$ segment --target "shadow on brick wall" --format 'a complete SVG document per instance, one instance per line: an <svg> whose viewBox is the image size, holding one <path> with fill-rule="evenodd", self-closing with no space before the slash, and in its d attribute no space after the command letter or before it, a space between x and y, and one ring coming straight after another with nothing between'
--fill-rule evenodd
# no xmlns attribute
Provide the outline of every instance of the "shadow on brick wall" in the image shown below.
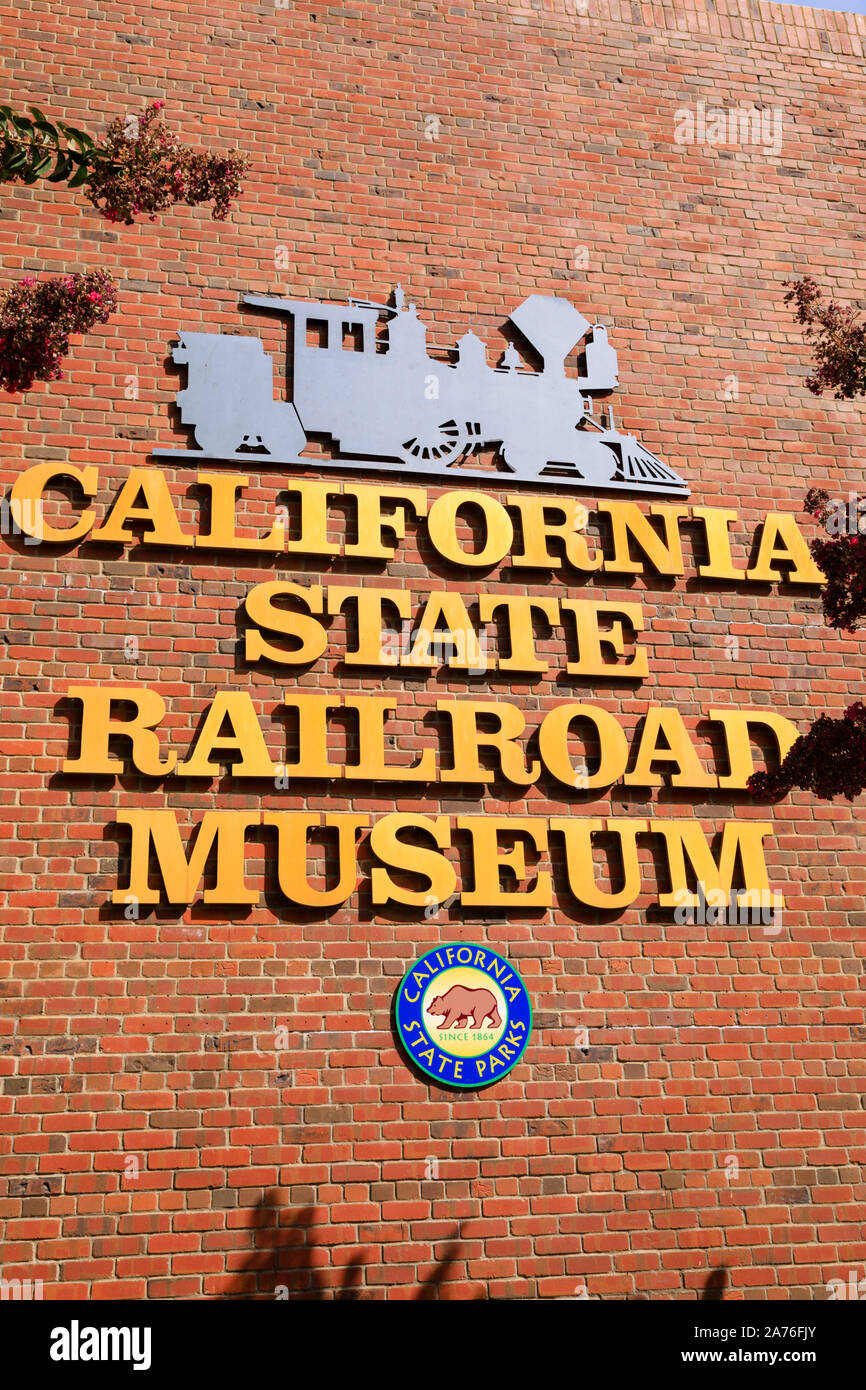
<svg viewBox="0 0 866 1390"><path fill-rule="evenodd" d="M700 1301L723 1301L728 1281L727 1270L725 1266L721 1266L710 1272L704 1284L700 1297Z"/></svg>
<svg viewBox="0 0 866 1390"><path fill-rule="evenodd" d="M312 1301L329 1299L347 1301L375 1298L398 1290L405 1294L410 1286L397 1282L366 1284L365 1267L381 1270L388 1261L387 1253L368 1261L363 1246L344 1259L345 1251L334 1239L334 1225L324 1208L314 1206L292 1209L280 1203L278 1193L265 1194L255 1207L249 1230L251 1249L222 1297L229 1298L264 1298ZM440 1298L440 1288L458 1264L462 1247L459 1236L448 1243L441 1257L407 1293L412 1301L430 1301ZM484 1296L475 1290L466 1296L475 1300ZM370 1246L378 1244L373 1236Z"/></svg>

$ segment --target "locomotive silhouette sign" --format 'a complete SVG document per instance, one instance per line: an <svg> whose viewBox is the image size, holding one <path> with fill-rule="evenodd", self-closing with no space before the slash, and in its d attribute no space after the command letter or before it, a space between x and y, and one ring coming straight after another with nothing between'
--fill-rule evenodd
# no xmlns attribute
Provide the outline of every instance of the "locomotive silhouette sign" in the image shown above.
<svg viewBox="0 0 866 1390"><path fill-rule="evenodd" d="M490 366L482 339L467 331L446 360L428 354L426 327L398 285L391 306L350 298L346 306L245 294L244 303L290 317L291 401L274 398L273 362L258 337L181 331L172 359L187 369L187 383L177 396L182 424L192 428L197 449L156 449L155 454L228 461L256 457L267 463L421 474L436 477L518 481L684 495L689 491L683 479L631 435L618 432L609 406L597 413L592 393L608 392L618 385L617 357L602 324L591 325L565 298L531 295L510 315L510 322L543 360L540 372L527 367L513 345L507 346L498 365ZM335 457L300 457L313 436L330 439ZM580 345L586 375L567 375L565 358ZM480 449L495 447L498 470L471 466Z"/></svg>

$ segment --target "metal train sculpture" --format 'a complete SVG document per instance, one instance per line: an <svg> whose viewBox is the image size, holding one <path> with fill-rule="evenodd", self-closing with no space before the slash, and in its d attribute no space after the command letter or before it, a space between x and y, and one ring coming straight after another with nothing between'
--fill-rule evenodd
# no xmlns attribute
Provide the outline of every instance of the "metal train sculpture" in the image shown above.
<svg viewBox="0 0 866 1390"><path fill-rule="evenodd" d="M182 423L193 428L197 450L155 450L157 454L224 460L259 458L262 462L380 471L384 469L453 479L514 480L687 495L686 482L631 435L619 434L608 407L597 421L591 392L608 392L618 384L617 359L603 326L593 325L563 298L531 295L510 316L511 323L543 359L540 372L526 368L513 345L507 347L498 366L489 366L481 338L467 331L447 361L428 355L426 327L398 286L392 307L351 298L345 306L246 294L245 304L291 316L292 401L274 400L273 362L257 337L181 331L172 360L187 367L187 386L176 395ZM311 436L330 437L337 457L300 458ZM565 359L581 343L586 375L567 377ZM499 469L471 467L474 455L495 445Z"/></svg>

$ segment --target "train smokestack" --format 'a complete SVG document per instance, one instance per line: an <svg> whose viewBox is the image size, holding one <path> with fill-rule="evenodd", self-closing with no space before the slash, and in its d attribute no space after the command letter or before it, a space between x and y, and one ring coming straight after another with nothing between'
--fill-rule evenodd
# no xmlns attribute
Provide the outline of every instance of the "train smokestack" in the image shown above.
<svg viewBox="0 0 866 1390"><path fill-rule="evenodd" d="M569 353L588 331L591 326L590 322L565 299L538 295L531 295L509 315L510 320L543 358L545 371L563 372L565 360Z"/></svg>

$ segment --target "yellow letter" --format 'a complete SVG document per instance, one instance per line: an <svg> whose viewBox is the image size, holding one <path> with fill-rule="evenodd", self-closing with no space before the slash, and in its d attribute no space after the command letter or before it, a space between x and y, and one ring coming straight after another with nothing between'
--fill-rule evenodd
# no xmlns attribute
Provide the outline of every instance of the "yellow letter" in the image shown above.
<svg viewBox="0 0 866 1390"><path fill-rule="evenodd" d="M738 521L738 512L731 510L708 507L692 507L692 516L703 522L705 536L707 545L708 564L698 566L699 577L720 581L741 580L746 577L744 571L734 566L731 551L729 527Z"/></svg>
<svg viewBox="0 0 866 1390"><path fill-rule="evenodd" d="M426 490L419 488L385 488L362 485L356 486L344 484L343 489L344 494L355 498L357 509L357 541L348 543L344 547L345 555L363 558L390 559L394 557L396 546L383 543L383 532L390 532L396 542L405 538L406 520L403 508L411 509L416 517L425 517L427 510ZM392 504L391 513L383 514L383 502Z"/></svg>
<svg viewBox="0 0 866 1390"><path fill-rule="evenodd" d="M228 752L240 752L240 760L232 763L230 775L237 778L273 778L274 770L250 694L238 691L221 691L215 696L186 761L178 765L177 774L193 777L212 777L219 774L224 756L220 762L211 761L211 754L218 751L224 755ZM227 719L231 731L224 736L221 731Z"/></svg>
<svg viewBox="0 0 866 1390"><path fill-rule="evenodd" d="M812 558L805 540L792 513L769 513L762 524L758 555L754 567L747 572L747 578L756 582L774 582L784 579L793 584L822 585L826 580ZM777 568L773 562L779 562L793 567L787 576Z"/></svg>
<svg viewBox="0 0 866 1390"><path fill-rule="evenodd" d="M64 528L51 527L44 519L43 496L45 491L55 485L55 481L68 476L75 480L86 497L92 498L98 489L98 469L92 465L80 470L72 465L60 463L45 463L31 467L16 479L10 491L10 510L13 522L25 534L42 541L65 544L80 539L90 531L95 519L94 511L86 511L73 526Z"/></svg>
<svg viewBox="0 0 866 1390"><path fill-rule="evenodd" d="M67 693L69 698L80 700L82 705L81 749L78 759L67 759L62 765L62 772L95 775L123 773L125 766L123 761L110 755L109 739L120 736L129 740L132 766L144 776L162 776L171 772L175 765L177 754L169 751L164 761L159 757L159 739L154 730L165 716L165 702L157 692L146 687L125 688L121 687L71 686ZM112 706L124 704L134 705L134 715L127 719L118 718Z"/></svg>
<svg viewBox="0 0 866 1390"><path fill-rule="evenodd" d="M320 908L335 906L347 900L355 890L357 882L356 832L369 824L369 816L344 813L325 814L324 827L337 830L338 850L337 882L333 888L314 888L310 886L308 868L308 831L321 825L321 815L286 812L264 814L263 823L278 829L278 874L281 891L290 900L302 906Z"/></svg>
<svg viewBox="0 0 866 1390"><path fill-rule="evenodd" d="M779 760L783 760L799 736L799 731L792 721L778 714L750 709L742 710L712 709L707 712L707 719L723 724L729 768L729 774L718 777L719 788L744 789L754 770L754 765L749 738L750 725L763 725L771 731L775 739Z"/></svg>
<svg viewBox="0 0 866 1390"><path fill-rule="evenodd" d="M482 622L490 622L498 609L504 608L507 616L510 656L499 656L498 669L506 671L524 671L547 672L549 663L538 658L535 649L535 637L533 625L533 613L538 612L544 615L551 626L559 621L559 604L556 598L481 594L479 598L479 614Z"/></svg>
<svg viewBox="0 0 866 1390"><path fill-rule="evenodd" d="M628 744L625 733L614 715L600 708L580 703L566 702L555 706L545 716L538 730L539 751L545 768L559 781L569 787L587 790L610 786L623 777L628 761ZM595 725L600 751L600 763L595 773L578 772L569 755L568 743L571 724L578 719L587 719Z"/></svg>
<svg viewBox="0 0 866 1390"><path fill-rule="evenodd" d="M385 717L398 709L397 700L389 696L359 696L345 698L345 707L357 709L359 729L359 763L345 768L345 776L357 779L408 781L427 781L435 778L435 751L431 748L425 749L416 763L411 765L386 763L385 758Z"/></svg>
<svg viewBox="0 0 866 1390"><path fill-rule="evenodd" d="M665 540L661 539L649 520L634 503L606 502L598 504L598 511L608 513L611 519L614 548L614 557L605 561L605 570L620 573L639 574L643 572L643 562L631 560L629 541L634 540L657 572L666 575L682 575L684 571L681 543L678 527L679 519L688 515L688 508L666 505L654 505L649 508L651 517L661 517L664 526Z"/></svg>
<svg viewBox="0 0 866 1390"><path fill-rule="evenodd" d="M626 662L605 662L602 649L609 646L618 657L623 655L625 640L622 621L612 621L609 631L602 632L599 626L599 615L604 614L625 618L636 634L644 628L641 605L637 603L613 603L563 599L561 603L562 610L574 613L579 661L567 663L566 669L569 674L591 677L603 676L612 679L645 679L648 674L647 654L642 648L636 648L633 658Z"/></svg>
<svg viewBox="0 0 866 1390"><path fill-rule="evenodd" d="M131 825L132 837L129 887L116 889L113 894L114 903L127 903L131 897L143 905L160 902L160 892L149 885L150 850L152 845L168 902L188 906L193 900L211 851L216 845L216 883L203 894L204 903L255 904L259 899L259 892L247 889L244 879L245 834L248 828L261 822L260 812L207 811L199 825L194 847L187 863L174 811L147 809L118 811L117 823Z"/></svg>
<svg viewBox="0 0 866 1390"><path fill-rule="evenodd" d="M451 719L454 766L440 770L440 780L447 782L484 782L493 780L495 772L482 767L479 758L480 747L492 748L496 751L501 775L514 784L525 786L537 781L541 765L535 759L527 770L524 752L515 742L525 731L525 719L519 708L508 703L444 699L437 701L437 707ZM479 719L485 717L497 721L498 728L490 732L483 732L478 728Z"/></svg>
<svg viewBox="0 0 866 1390"><path fill-rule="evenodd" d="M458 879L454 867L439 850L451 846L448 816L427 817L410 814L392 813L375 822L370 837L370 845L379 860L400 872L420 875L426 878L427 886L420 889L410 889L395 881L387 869L373 867L371 875L372 899L375 904L386 904L389 900L409 905L444 904L454 891ZM437 850L409 843L400 838L400 830L416 830L428 834L438 846Z"/></svg>
<svg viewBox="0 0 866 1390"><path fill-rule="evenodd" d="M676 709L650 706L647 711L633 771L624 776L624 784L643 787L659 787L663 785L661 775L652 771L653 763L658 762L674 764L677 770L671 775L671 785L675 787L702 788L717 787L718 779L702 767L680 712ZM664 739L664 747L659 742L660 738Z"/></svg>
<svg viewBox="0 0 866 1390"><path fill-rule="evenodd" d="M224 473L199 473L196 482L210 490L210 529L208 533L198 535L194 541L197 546L238 550L269 551L281 552L285 547L285 528L281 521L276 521L267 536L251 538L238 537L236 533L237 494L240 489L249 485L249 477Z"/></svg>
<svg viewBox="0 0 866 1390"><path fill-rule="evenodd" d="M417 624L415 641L408 656L402 661L403 665L432 667L443 664L480 673L487 669L488 663L482 653L462 595L448 591L434 591L429 596ZM454 649L448 652L446 661L444 651L435 649L446 646ZM437 626L444 619L444 629Z"/></svg>
<svg viewBox="0 0 866 1390"><path fill-rule="evenodd" d="M441 556L455 564L476 567L492 567L498 564L508 552L513 539L513 525L505 508L488 494L470 491L442 493L430 507L428 522L428 534L433 545ZM457 532L457 517L461 509L469 506L476 507L482 512L484 520L484 541L477 552L465 549Z"/></svg>
<svg viewBox="0 0 866 1390"><path fill-rule="evenodd" d="M603 910L617 910L627 907L638 897L641 887L641 876L637 850L636 836L647 831L646 820L627 818L610 818L605 822L599 819L572 817L550 819L550 829L564 834L569 887L572 893L579 901L593 908ZM606 830L612 834L618 834L620 841L620 854L625 882L620 892L604 892L596 885L592 848L592 836Z"/></svg>
<svg viewBox="0 0 866 1390"><path fill-rule="evenodd" d="M603 554L598 550L590 557L586 540L577 533L586 527L588 519L587 509L581 501L569 498L548 499L544 497L509 495L505 501L520 512L523 552L511 556L511 564L516 567L543 568L559 568L561 564L559 557L550 554L547 545L547 537L555 537L563 543L566 559L574 568L587 572L597 570L603 562ZM549 514L558 514L563 520L555 522L549 518Z"/></svg>
<svg viewBox="0 0 866 1390"><path fill-rule="evenodd" d="M357 604L357 646L344 652L343 660L348 664L372 666L393 666L399 664L386 649L387 642L386 625L383 608L391 606L402 620L411 617L411 597L405 590L361 587L328 587L328 611L331 615L341 612L347 601L355 600Z"/></svg>
<svg viewBox="0 0 866 1390"><path fill-rule="evenodd" d="M500 874L503 868L512 873L519 884L526 878L525 845L517 838L511 850L502 852L498 837L501 832L529 838L539 853L547 849L547 825L543 817L513 817L467 816L456 818L458 828L468 831L473 841L473 890L461 893L461 903L465 905L488 906L518 906L525 909L550 907L552 901L551 876L548 870L538 872L534 886L528 892L502 890Z"/></svg>
<svg viewBox="0 0 866 1390"><path fill-rule="evenodd" d="M701 898L688 890L685 858L687 854L705 899L709 901L711 893L730 898L738 851L746 892L770 892L763 846L764 838L773 834L772 823L758 821L724 822L719 864L714 859L706 836L698 820L655 818L650 823L650 832L661 834L666 841L671 891L659 894L659 905L664 906L696 906ZM784 907L784 900L776 894L775 905Z"/></svg>
<svg viewBox="0 0 866 1390"><path fill-rule="evenodd" d="M286 546L287 552L315 555L336 555L340 553L340 545L328 540L328 527L329 517L328 500L331 495L339 495L340 486L317 480L295 479L288 484L287 489L290 493L297 493L300 498L300 537L296 540L288 540Z"/></svg>
<svg viewBox="0 0 866 1390"><path fill-rule="evenodd" d="M333 697L309 693L295 693L284 701L286 708L297 708L298 714L297 763L283 763L283 770L286 776L302 778L338 778L344 775L344 767L328 762L328 714L331 709L339 708L341 703L340 696Z"/></svg>
<svg viewBox="0 0 866 1390"><path fill-rule="evenodd" d="M144 544L171 547L192 547L195 540L181 530L164 474L157 469L132 467L104 523L92 532L92 540L119 543L135 540L135 535L126 525L130 522L148 522L152 529L144 531L141 538ZM143 497L143 505L138 505L139 494Z"/></svg>
<svg viewBox="0 0 866 1390"><path fill-rule="evenodd" d="M327 634L321 623L306 614L277 607L272 600L284 596L294 598L306 606L310 613L322 613L324 600L322 587L316 584L307 588L290 582L272 581L257 585L247 594L245 608L249 620L257 626L245 633L245 656L248 661L254 662L264 657L281 664L303 664L317 660L327 647ZM266 642L258 628L293 637L300 644L290 651Z"/></svg>

